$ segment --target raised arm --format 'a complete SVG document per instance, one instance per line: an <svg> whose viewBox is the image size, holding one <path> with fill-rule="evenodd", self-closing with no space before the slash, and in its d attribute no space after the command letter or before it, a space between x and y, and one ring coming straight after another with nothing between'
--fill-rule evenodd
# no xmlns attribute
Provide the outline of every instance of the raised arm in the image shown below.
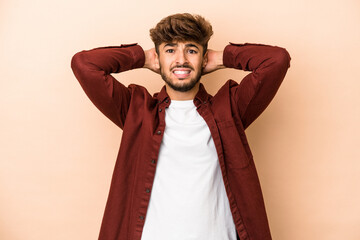
<svg viewBox="0 0 360 240"><path fill-rule="evenodd" d="M239 69L247 71L252 71L238 84L232 84L231 93L237 106L245 130L263 111L264 111L274 97L283 80L290 65L290 54L283 48L259 44L250 44L231 44L225 47L223 57L223 63L225 67Z"/></svg>
<svg viewBox="0 0 360 240"><path fill-rule="evenodd" d="M91 50L78 52L73 57L71 63L72 70L86 94L93 103L99 110L119 127L123 128L131 97L131 93L130 89L126 87L112 76L111 73L117 73L126 71L132 69L143 67L145 62L145 55L143 50L139 45L133 44L125 45L110 47L106 47L96 48Z"/></svg>

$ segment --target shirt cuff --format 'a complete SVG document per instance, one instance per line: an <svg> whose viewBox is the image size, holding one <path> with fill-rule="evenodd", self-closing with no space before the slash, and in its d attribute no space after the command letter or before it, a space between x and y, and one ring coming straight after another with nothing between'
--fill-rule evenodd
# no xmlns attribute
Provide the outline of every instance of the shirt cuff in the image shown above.
<svg viewBox="0 0 360 240"><path fill-rule="evenodd" d="M144 66L145 62L145 55L144 51L142 47L136 43L132 43L134 44L121 44L120 48L125 48L130 51L130 52L133 57L133 61L132 68L141 68Z"/></svg>
<svg viewBox="0 0 360 240"><path fill-rule="evenodd" d="M236 68L235 62L234 59L236 56L236 51L238 51L238 48L247 44L239 44L231 43L230 41L229 45L226 46L223 53L223 63L225 67L230 68Z"/></svg>

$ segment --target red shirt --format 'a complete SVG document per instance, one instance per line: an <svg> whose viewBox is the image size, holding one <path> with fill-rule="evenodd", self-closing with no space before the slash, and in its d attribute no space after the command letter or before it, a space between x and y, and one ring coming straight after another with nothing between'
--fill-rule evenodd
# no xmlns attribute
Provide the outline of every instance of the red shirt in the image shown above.
<svg viewBox="0 0 360 240"><path fill-rule="evenodd" d="M142 86L132 84L126 87L114 78L111 74L143 67L145 60L144 50L138 44L131 44L112 47L103 47L77 53L72 59L71 65L74 73L86 94L99 110L123 130L122 139L116 162L107 203L99 236L99 240L140 240L143 228L155 173L160 146L165 128L165 110L170 104L171 100L167 94L165 87L153 96ZM258 44L230 44L224 48L223 61L225 67L251 71L239 84L232 80L228 80L214 96L209 95L202 84L194 100L198 112L203 117L209 128L214 141L225 186L238 236L242 240L269 240L271 237L260 185L253 159L244 130L263 112L275 95L290 65L290 57L287 51L282 48Z"/></svg>

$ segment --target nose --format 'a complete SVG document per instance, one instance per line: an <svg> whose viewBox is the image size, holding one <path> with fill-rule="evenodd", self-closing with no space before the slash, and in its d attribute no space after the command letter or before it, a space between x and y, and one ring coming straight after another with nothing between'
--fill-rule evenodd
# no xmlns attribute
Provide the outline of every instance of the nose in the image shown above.
<svg viewBox="0 0 360 240"><path fill-rule="evenodd" d="M185 53L183 52L185 51L177 51L176 59L176 63L178 64L182 64L187 63L187 58Z"/></svg>

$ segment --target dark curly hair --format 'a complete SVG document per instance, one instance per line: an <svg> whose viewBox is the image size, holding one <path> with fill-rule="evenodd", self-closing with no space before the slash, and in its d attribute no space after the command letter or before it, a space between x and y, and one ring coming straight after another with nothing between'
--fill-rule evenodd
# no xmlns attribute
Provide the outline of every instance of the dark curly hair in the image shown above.
<svg viewBox="0 0 360 240"><path fill-rule="evenodd" d="M157 53L159 53L158 48L161 43L182 42L188 41L192 41L201 45L204 49L203 53L206 54L208 42L213 33L211 24L200 15L194 15L187 13L179 13L163 18L154 28L150 29L150 36L155 45Z"/></svg>

